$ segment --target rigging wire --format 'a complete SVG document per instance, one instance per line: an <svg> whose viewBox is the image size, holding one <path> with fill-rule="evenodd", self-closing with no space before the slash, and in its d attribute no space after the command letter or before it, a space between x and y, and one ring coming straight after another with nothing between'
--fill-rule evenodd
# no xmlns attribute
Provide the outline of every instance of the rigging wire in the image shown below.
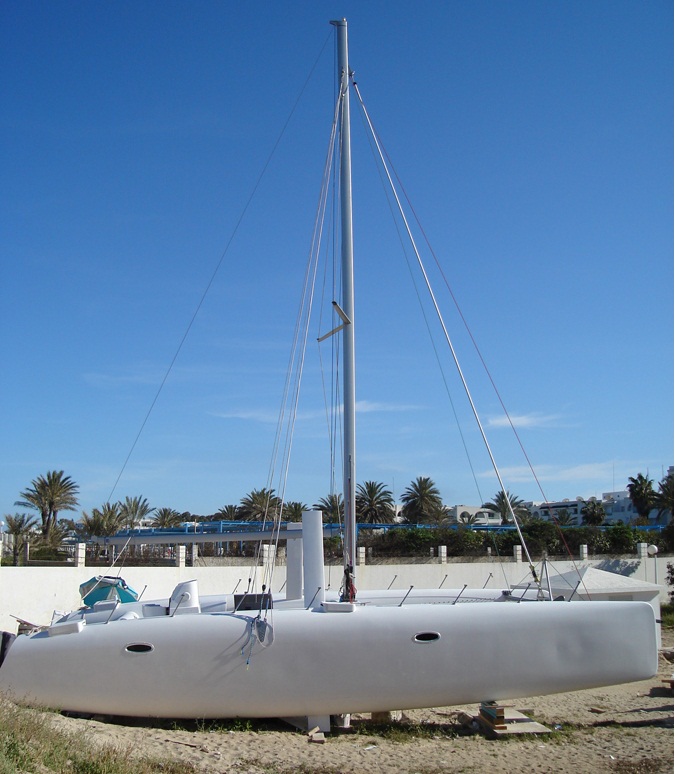
<svg viewBox="0 0 675 774"><path fill-rule="evenodd" d="M182 336L166 371L154 396L111 490L108 501L112 500L114 494L149 419L178 358L200 311L238 232L246 214L262 182L300 102L305 91L322 56L327 43L333 36L331 31L324 42L274 143L255 182L221 254Z"/></svg>
<svg viewBox="0 0 675 774"><path fill-rule="evenodd" d="M323 339L322 332L326 326L333 330L337 325L337 313L332 305L331 322L326 325L323 319L323 309L328 305L326 301L328 286L331 300L339 297L338 288L338 269L335 258L337 251L337 224L336 209L339 198L339 176L333 173L331 193L331 216L330 239L325 240L324 268L322 283L322 293L317 324L317 352L322 389L327 430L329 470L329 490L327 503L331 509L331 525L335 516L338 528L338 536L343 539L343 517L340 505L340 496L336 491L336 460L338 456L337 449L341 446L342 438L340 418L340 346L341 338L337 336L329 336L330 344L330 370L325 367L321 343ZM329 564L327 588L330 588L332 579L332 564ZM334 160L333 168L339 168L339 157ZM328 385L326 376L327 370L329 374Z"/></svg>
<svg viewBox="0 0 675 774"><path fill-rule="evenodd" d="M356 95L366 118L369 127L382 164L410 241L413 250L417 258L418 264L444 335L445 339L450 351L484 444L501 489L505 496L505 502L518 532L522 547L525 552L530 570L535 582L540 585L538 577L513 508L509 499L506 495L506 489L500 472L465 377L460 364L453 344L446 326L435 295L432 288L413 235L396 190L377 136L362 98L357 84L352 80Z"/></svg>
<svg viewBox="0 0 675 774"><path fill-rule="evenodd" d="M441 276L461 321L467 333L516 440L544 502L543 504L555 526L567 553L583 586L583 580L574 557L566 541L563 531L526 450L516 427L507 408L465 316L434 250L412 203L386 152L382 151L389 164L427 247ZM376 133L371 123L369 128L376 143L381 147L381 141L375 137ZM509 503L509 509L515 520L515 515ZM474 473L474 480L478 488L477 480ZM355 89L358 95L358 87L354 83ZM469 464L473 473L473 468L469 459Z"/></svg>
<svg viewBox="0 0 675 774"><path fill-rule="evenodd" d="M268 488L270 493L279 457L279 492L281 500L281 506L275 520L272 543L277 549L280 538L286 487L295 427L311 317L313 307L319 256L322 244L326 210L329 199L330 182L339 111L339 100L335 107L332 127L324 166L321 189L317 206L313 232L305 274L305 280L298 311L286 380L269 471ZM265 569L265 582L270 588L275 565L276 550L268 553L268 562Z"/></svg>
<svg viewBox="0 0 675 774"><path fill-rule="evenodd" d="M394 207L391 200L391 187L384 178L382 165L376 163L376 167L398 237L419 306L445 389L451 408L455 422L476 489L480 502L484 502L483 497L468 447L464 433L462 429L446 375L432 331L431 325L428 317L409 257L406 242L400 229L399 221L396 217ZM373 134L367 124L363 110L361 116L368 130L368 137L373 157L377 159L376 149L373 144Z"/></svg>
<svg viewBox="0 0 675 774"><path fill-rule="evenodd" d="M331 31L326 37L304 82L274 143L248 196L202 294L182 336L145 415L117 476L108 497L108 501L112 500L114 494L125 471L178 358L219 272L249 209L257 193L295 113L316 69L328 42L333 36ZM128 540L118 554L118 559L123 555L129 544Z"/></svg>

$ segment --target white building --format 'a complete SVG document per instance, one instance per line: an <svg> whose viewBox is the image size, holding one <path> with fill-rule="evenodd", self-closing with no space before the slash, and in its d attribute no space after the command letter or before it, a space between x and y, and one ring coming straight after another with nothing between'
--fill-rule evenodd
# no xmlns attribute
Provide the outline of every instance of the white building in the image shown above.
<svg viewBox="0 0 675 774"><path fill-rule="evenodd" d="M500 513L479 506L455 505L449 509L451 521L457 523L468 523L479 526L500 526L502 522Z"/></svg>
<svg viewBox="0 0 675 774"><path fill-rule="evenodd" d="M605 524L615 524L620 522L628 524L639 516L631 501L627 490L622 491L603 493L602 498L602 504L606 512ZM652 513L656 514L656 510Z"/></svg>
<svg viewBox="0 0 675 774"><path fill-rule="evenodd" d="M553 521L553 516L558 521L562 513L567 513L570 519L569 526L580 526L583 520L583 516L580 510L584 507L585 501L579 497L574 500L565 499L561 501L551 502L543 502L537 503L533 502L525 504L533 518L537 518L547 521Z"/></svg>

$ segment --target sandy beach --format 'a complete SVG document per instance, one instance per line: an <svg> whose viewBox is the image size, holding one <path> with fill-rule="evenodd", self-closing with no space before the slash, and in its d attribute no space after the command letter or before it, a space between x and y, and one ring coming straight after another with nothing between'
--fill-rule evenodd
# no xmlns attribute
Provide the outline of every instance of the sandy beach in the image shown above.
<svg viewBox="0 0 675 774"><path fill-rule="evenodd" d="M135 755L178 761L203 772L282 773L295 771L354 774L361 772L411 773L454 772L605 772L647 774L673 771L673 693L663 679L672 678L673 632L665 632L658 674L653 680L552 696L526 698L513 702L513 707L531 711L531 716L555 731L550 735L532 735L490 739L460 723L461 713L476 716L477 705L407 711L399 734L395 726L383 734L363 727L369 716L353 716L353 730L330 734L323 744L310 742L307 735L275 722L247 726L245 722L204 725L197 730L176 729L176 724L122 719L82 719L53 714L53 723L63 730L85 731L91 743L133 750ZM423 725L420 737L405 732L406 721Z"/></svg>

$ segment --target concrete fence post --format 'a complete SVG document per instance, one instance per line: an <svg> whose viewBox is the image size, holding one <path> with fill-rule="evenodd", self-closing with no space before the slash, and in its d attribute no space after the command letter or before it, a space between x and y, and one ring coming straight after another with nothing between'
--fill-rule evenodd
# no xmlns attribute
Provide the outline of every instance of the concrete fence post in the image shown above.
<svg viewBox="0 0 675 774"><path fill-rule="evenodd" d="M76 552L75 556L76 560L76 567L84 567L86 560L86 543L78 543L76 547Z"/></svg>
<svg viewBox="0 0 675 774"><path fill-rule="evenodd" d="M637 552L638 558L642 559L646 559L648 555L647 548L648 544L645 542L641 542L637 544Z"/></svg>
<svg viewBox="0 0 675 774"><path fill-rule="evenodd" d="M362 566L366 566L366 551L365 547L357 547L357 564Z"/></svg>
<svg viewBox="0 0 675 774"><path fill-rule="evenodd" d="M439 564L447 564L447 546L439 546L438 550Z"/></svg>
<svg viewBox="0 0 675 774"><path fill-rule="evenodd" d="M522 546L518 545L514 545L513 550L513 557L514 561L518 563L522 562Z"/></svg>
<svg viewBox="0 0 675 774"><path fill-rule="evenodd" d="M175 556L175 566L182 568L184 568L186 564L186 547L183 543L179 545L176 545Z"/></svg>
<svg viewBox="0 0 675 774"><path fill-rule="evenodd" d="M261 563L264 567L268 562L276 557L276 546L264 543L262 546Z"/></svg>
<svg viewBox="0 0 675 774"><path fill-rule="evenodd" d="M579 547L579 558L582 560L587 560L588 558L588 545L586 544L581 544Z"/></svg>

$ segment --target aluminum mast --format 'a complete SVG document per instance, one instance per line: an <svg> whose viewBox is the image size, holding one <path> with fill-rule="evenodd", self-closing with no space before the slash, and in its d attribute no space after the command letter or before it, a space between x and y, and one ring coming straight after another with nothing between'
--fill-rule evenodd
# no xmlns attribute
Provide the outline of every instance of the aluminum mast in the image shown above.
<svg viewBox="0 0 675 774"><path fill-rule="evenodd" d="M342 104L340 128L340 182L342 288L342 310L347 320L343 333L343 413L344 431L343 468L344 474L343 493L345 512L345 583L343 592L346 600L351 601L354 593L352 582L356 553L355 472L355 361L354 311L352 207L351 152L349 94L349 80L350 74L348 56L347 21L344 19L330 22L337 28L338 42L338 74Z"/></svg>

